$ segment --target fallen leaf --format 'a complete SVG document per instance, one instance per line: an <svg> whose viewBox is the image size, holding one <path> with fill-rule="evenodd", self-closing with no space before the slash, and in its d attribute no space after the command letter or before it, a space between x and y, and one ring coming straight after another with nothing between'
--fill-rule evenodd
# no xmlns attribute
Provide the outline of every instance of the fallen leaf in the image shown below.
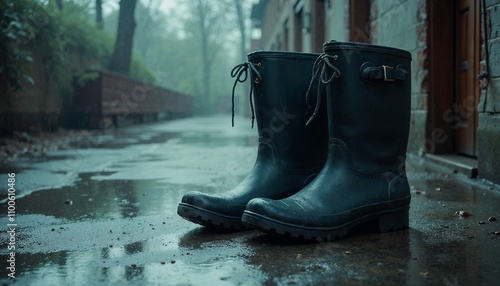
<svg viewBox="0 0 500 286"><path fill-rule="evenodd" d="M471 216L471 213L467 211L458 211L454 214L461 216L462 217L467 217Z"/></svg>
<svg viewBox="0 0 500 286"><path fill-rule="evenodd" d="M426 277L427 277L431 274L430 273L426 271L427 272L420 272L420 275Z"/></svg>

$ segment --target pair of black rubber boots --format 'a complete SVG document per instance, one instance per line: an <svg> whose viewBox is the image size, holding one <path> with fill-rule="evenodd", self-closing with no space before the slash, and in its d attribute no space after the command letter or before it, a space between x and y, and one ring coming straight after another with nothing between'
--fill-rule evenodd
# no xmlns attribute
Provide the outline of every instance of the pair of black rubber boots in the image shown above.
<svg viewBox="0 0 500 286"><path fill-rule="evenodd" d="M410 71L411 54L403 50L375 45L331 41L324 44L323 54L260 51L248 54L248 61L238 67L249 73L252 83L259 140L259 149L255 165L248 176L234 189L226 193L212 195L195 192L186 193L178 207L178 215L202 225L238 230L247 227L267 232L307 239L330 240L343 236L351 229L359 225L373 228L381 232L407 228L409 223L408 213L411 198L405 170L405 163L410 121L410 94L411 90Z"/></svg>

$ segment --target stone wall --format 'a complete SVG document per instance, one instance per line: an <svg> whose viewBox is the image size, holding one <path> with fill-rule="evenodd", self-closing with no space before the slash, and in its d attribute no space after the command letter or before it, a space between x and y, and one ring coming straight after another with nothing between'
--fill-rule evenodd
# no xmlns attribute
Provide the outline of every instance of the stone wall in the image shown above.
<svg viewBox="0 0 500 286"><path fill-rule="evenodd" d="M478 138L478 166L479 176L491 181L498 183L500 182L500 0L486 0L488 45L489 49L489 81L482 81L481 100L478 107L479 113ZM485 55L485 50L483 45L483 61L480 67L484 72L486 68Z"/></svg>
<svg viewBox="0 0 500 286"><path fill-rule="evenodd" d="M411 74L412 84L412 91L411 95L412 99L411 125L408 149L411 152L419 152L425 143L425 124L427 116L427 100L428 92L427 77L428 73L427 58L427 36L426 38L427 24L426 5L425 1L405 0L385 0L381 1L371 1L370 14L370 43L380 45L398 48L410 51L412 55L412 70Z"/></svg>
<svg viewBox="0 0 500 286"><path fill-rule="evenodd" d="M448 0L326 0L325 41L332 39L340 41L358 41L408 50L412 53L411 124L408 151L412 153L451 154L457 151L457 129L450 117L460 104L456 105L455 66L455 6L458 1ZM477 152L478 176L500 184L500 31L500 0L473 0L474 19L483 13L478 13L477 8L485 3L489 62L488 79L480 82L481 94L478 106ZM294 19L293 6L302 3L305 13L311 13L316 0L290 0L291 6L272 16L275 27L281 27L286 19ZM273 35L268 37L269 26L262 31L264 37L263 48L278 47L274 43L280 28L273 30ZM309 52L311 36L304 32L300 51ZM480 68L482 72L486 72L486 50L483 44ZM356 9L356 5L369 7L368 23L364 24L362 9ZM485 34L481 33L480 39L484 39ZM274 1L262 1L262 3L271 3Z"/></svg>

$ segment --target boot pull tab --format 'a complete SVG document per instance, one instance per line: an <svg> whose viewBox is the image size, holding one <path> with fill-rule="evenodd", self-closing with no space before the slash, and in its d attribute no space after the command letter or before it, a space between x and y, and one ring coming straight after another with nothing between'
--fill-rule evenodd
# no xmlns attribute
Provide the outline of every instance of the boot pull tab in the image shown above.
<svg viewBox="0 0 500 286"><path fill-rule="evenodd" d="M387 65L377 66L376 67L373 63L367 62L360 67L361 78L366 81L370 81L379 80L387 82L403 81L407 79L409 74L400 64L395 67Z"/></svg>

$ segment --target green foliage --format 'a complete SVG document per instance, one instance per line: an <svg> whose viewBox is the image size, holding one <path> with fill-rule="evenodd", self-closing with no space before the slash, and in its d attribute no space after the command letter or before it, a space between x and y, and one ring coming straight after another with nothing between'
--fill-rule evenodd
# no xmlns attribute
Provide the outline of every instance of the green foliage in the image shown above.
<svg viewBox="0 0 500 286"><path fill-rule="evenodd" d="M97 72L79 72L74 75L75 83L78 87L84 87L87 82L88 81L92 81L98 78L99 77L99 73Z"/></svg>
<svg viewBox="0 0 500 286"><path fill-rule="evenodd" d="M8 79L8 85L15 90L20 90L27 81L35 84L34 80L30 75L34 57L39 59L36 64L43 66L43 81L57 83L57 88L68 94L71 90L73 71L88 69L98 69L106 66L111 57L113 42L113 37L106 32L99 29L89 20L93 18L92 12L93 6L88 2L81 2L65 1L62 10L58 9L53 1L22 0L18 1L12 1L0 0L0 26L1 30L0 39L0 77ZM143 72L143 67L137 69Z"/></svg>
<svg viewBox="0 0 500 286"><path fill-rule="evenodd" d="M17 90L21 88L23 78L33 84L33 80L26 72L28 68L28 63L32 62L33 58L31 54L22 49L22 46L31 40L35 37L35 16L32 2L22 0L14 2L10 2L6 0L1 0L0 3L0 34L0 77L4 78L9 86Z"/></svg>
<svg viewBox="0 0 500 286"><path fill-rule="evenodd" d="M135 53L133 53L131 61L130 74L131 77L137 80L151 84L155 85L159 83L158 82L157 76L154 71L142 58L139 54Z"/></svg>
<svg viewBox="0 0 500 286"><path fill-rule="evenodd" d="M64 0L62 11L56 7L55 1L27 0L0 0L0 85L3 78L8 78L8 83L11 88L19 89L28 83L34 81L30 76L34 58L43 68L43 78L37 77L38 80L56 83L58 89L62 89L65 94L70 94L74 75L82 82L91 79L86 76L77 77L87 69L102 69L108 66L112 55L117 23L117 11L112 12L104 18L105 31L98 29L94 22L94 1L86 0ZM166 14L160 8L161 0L138 1L136 11L136 28L130 74L132 78L161 86L194 96L199 103L200 109L206 110L221 96L230 98L231 87L233 82L229 75L232 66L238 64L237 39L231 40L229 35L235 35L235 25L231 25L232 18L223 19L212 31L209 53L212 61L210 77L210 98L208 98L203 82L203 70L199 26L194 19L192 1L179 1L175 9ZM238 88L238 92L243 93L243 89ZM226 15L215 15L220 18Z"/></svg>
<svg viewBox="0 0 500 286"><path fill-rule="evenodd" d="M93 19L92 11L93 7L89 3L79 5L72 2L65 2L63 11L59 13L58 18L65 20L61 27L61 31L64 36L64 40L67 48L71 48L75 50L78 55L82 57L84 62L90 62L86 68L91 68L96 69L105 67L111 56L114 38L108 33L97 28L89 19Z"/></svg>

